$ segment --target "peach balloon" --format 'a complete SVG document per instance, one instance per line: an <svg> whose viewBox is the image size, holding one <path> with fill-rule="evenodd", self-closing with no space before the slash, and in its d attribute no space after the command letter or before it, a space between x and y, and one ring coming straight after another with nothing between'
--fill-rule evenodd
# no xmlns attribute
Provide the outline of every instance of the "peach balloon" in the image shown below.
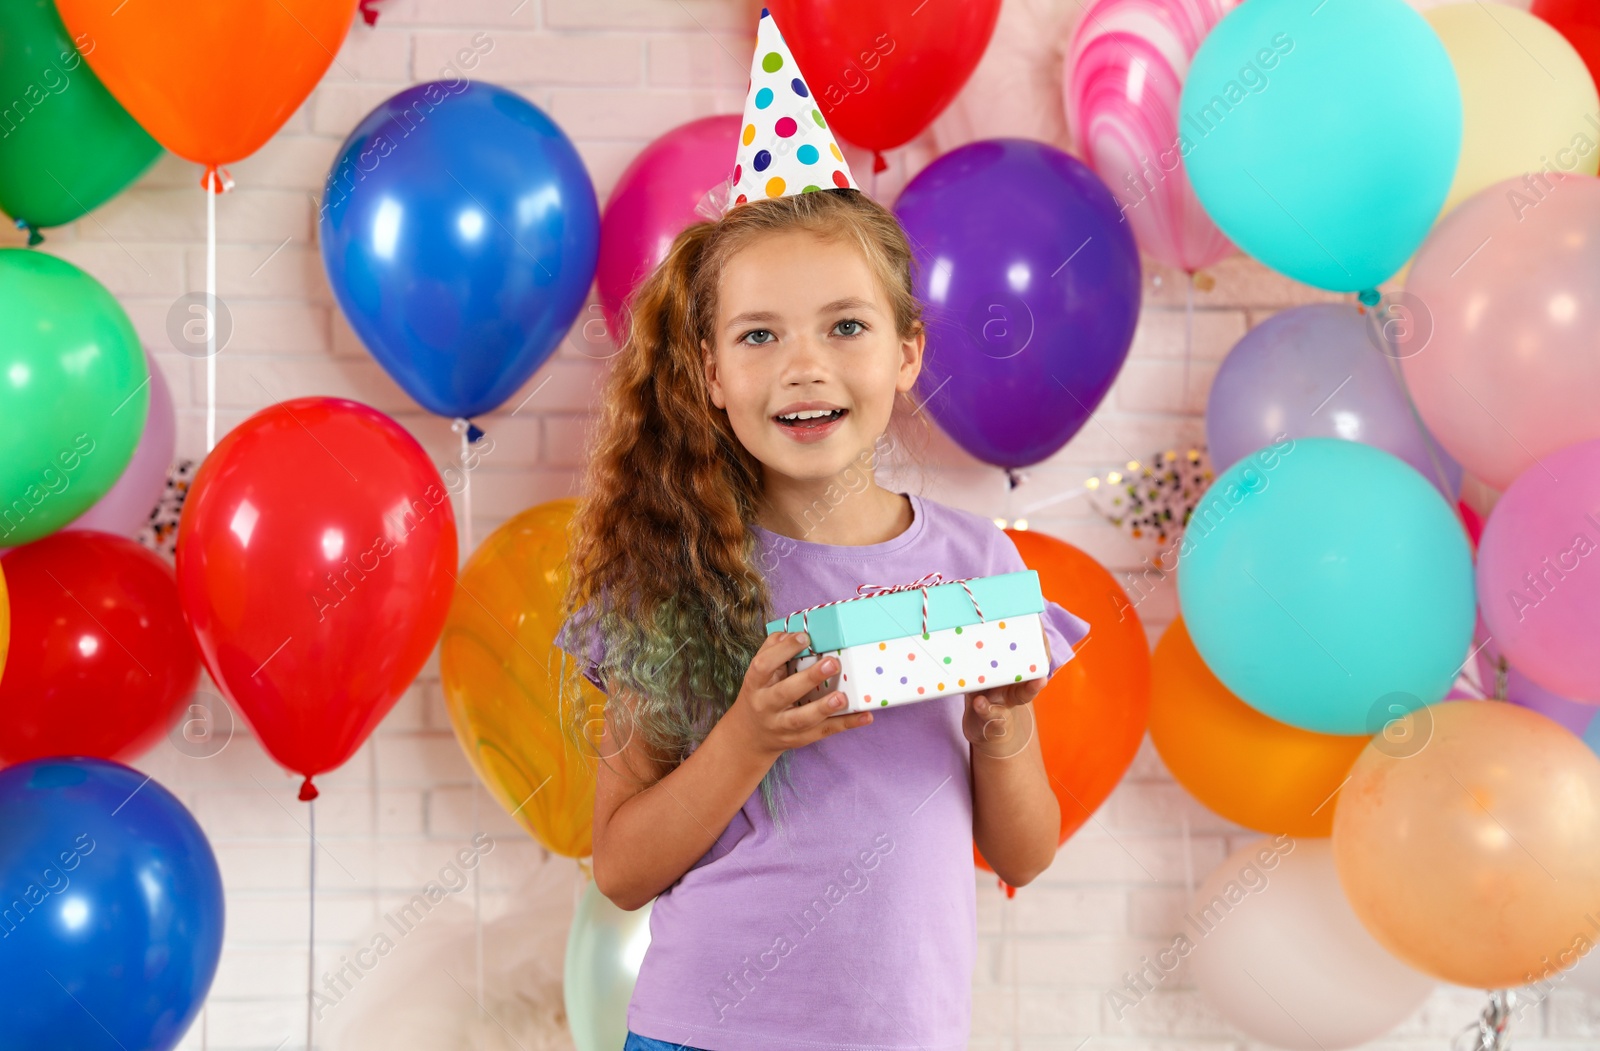
<svg viewBox="0 0 1600 1051"><path fill-rule="evenodd" d="M1336 805L1332 842L1341 883L1357 916L1381 944L1414 967L1447 982L1482 989L1518 987L1574 964L1600 934L1600 760L1577 737L1538 713L1500 701L1446 701L1405 715L1417 732L1403 748L1379 736L1361 753Z"/></svg>
<svg viewBox="0 0 1600 1051"><path fill-rule="evenodd" d="M1371 737L1322 734L1281 723L1250 707L1225 687L1203 662L1180 617L1169 626L1155 649L1149 731L1153 743L1171 774L1200 802L1227 820L1259 831L1305 837L1325 837L1331 833L1335 805L1333 797Z"/></svg>
<svg viewBox="0 0 1600 1051"><path fill-rule="evenodd" d="M1504 490L1537 460L1571 443L1600 437L1600 414L1594 411L1593 392L1600 387L1600 298L1592 294L1600 282L1600 177L1557 173L1503 180L1466 199L1438 224L1417 253L1400 302L1396 346L1409 390L1428 429L1463 467L1495 489Z"/></svg>

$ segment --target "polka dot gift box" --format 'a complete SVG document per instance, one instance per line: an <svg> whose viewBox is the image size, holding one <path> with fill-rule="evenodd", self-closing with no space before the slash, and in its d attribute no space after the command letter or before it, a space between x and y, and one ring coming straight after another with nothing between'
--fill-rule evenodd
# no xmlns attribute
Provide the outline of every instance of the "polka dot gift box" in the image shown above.
<svg viewBox="0 0 1600 1051"><path fill-rule="evenodd" d="M992 686L1046 677L1048 666L1041 617L1045 604L1036 570L946 581L936 571L915 582L892 585L862 584L856 596L797 611L767 624L768 633L805 631L811 643L792 663L792 671L802 670L830 653L840 661L840 671L803 700L808 702L837 689L845 693L847 713L973 692Z"/></svg>
<svg viewBox="0 0 1600 1051"><path fill-rule="evenodd" d="M790 195L822 189L858 187L805 80L771 14L762 9L735 167L726 207L730 209L749 200Z"/></svg>

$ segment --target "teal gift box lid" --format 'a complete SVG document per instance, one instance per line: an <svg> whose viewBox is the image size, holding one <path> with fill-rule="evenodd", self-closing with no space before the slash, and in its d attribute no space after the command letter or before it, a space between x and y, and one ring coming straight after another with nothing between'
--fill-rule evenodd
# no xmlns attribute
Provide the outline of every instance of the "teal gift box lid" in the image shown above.
<svg viewBox="0 0 1600 1051"><path fill-rule="evenodd" d="M923 633L923 594L927 596L927 632L1043 612L1045 604L1036 570L1027 570L965 580L931 584L925 587L898 584L896 591L872 594L794 613L767 623L767 633L807 631L811 644L801 655L826 652Z"/></svg>

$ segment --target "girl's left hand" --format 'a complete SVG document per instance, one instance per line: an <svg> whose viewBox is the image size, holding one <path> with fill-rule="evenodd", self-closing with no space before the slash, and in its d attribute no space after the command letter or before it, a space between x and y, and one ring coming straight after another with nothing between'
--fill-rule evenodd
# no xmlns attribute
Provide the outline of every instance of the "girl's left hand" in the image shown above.
<svg viewBox="0 0 1600 1051"><path fill-rule="evenodd" d="M1030 703L1045 686L1048 678L1042 677L966 694L963 721L963 734L977 751L993 757L1004 757L1017 754L1025 746L1032 731L1032 720L1026 716L1019 716L1017 708ZM1047 663L1049 659L1049 644L1046 636L1045 645Z"/></svg>

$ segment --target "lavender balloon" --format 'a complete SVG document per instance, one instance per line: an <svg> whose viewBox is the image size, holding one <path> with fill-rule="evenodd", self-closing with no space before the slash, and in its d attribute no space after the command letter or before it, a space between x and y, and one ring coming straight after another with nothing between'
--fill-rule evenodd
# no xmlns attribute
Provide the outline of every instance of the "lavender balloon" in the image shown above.
<svg viewBox="0 0 1600 1051"><path fill-rule="evenodd" d="M115 484L89 509L65 528L73 530L96 530L132 538L147 524L151 514L161 499L175 452L175 417L172 397L160 366L146 348L145 356L151 380L150 403L144 430L131 460Z"/></svg>
<svg viewBox="0 0 1600 1051"><path fill-rule="evenodd" d="M1216 473L1285 435L1289 438L1328 437L1357 441L1380 448L1412 466L1454 504L1460 489L1462 470L1425 429L1413 412L1370 318L1353 305L1319 304L1284 310L1256 326L1239 341L1225 359L1211 386L1206 413L1207 443Z"/></svg>
<svg viewBox="0 0 1600 1051"><path fill-rule="evenodd" d="M977 459L1009 469L1045 460L1075 435L1105 395L1127 357L1140 307L1141 271L1135 239L1110 191L1086 165L1051 145L1030 139L1003 138L973 142L941 156L920 172L902 192L894 208L912 242L917 266L917 293L926 305L928 345L922 382L930 412L952 439Z"/></svg>

